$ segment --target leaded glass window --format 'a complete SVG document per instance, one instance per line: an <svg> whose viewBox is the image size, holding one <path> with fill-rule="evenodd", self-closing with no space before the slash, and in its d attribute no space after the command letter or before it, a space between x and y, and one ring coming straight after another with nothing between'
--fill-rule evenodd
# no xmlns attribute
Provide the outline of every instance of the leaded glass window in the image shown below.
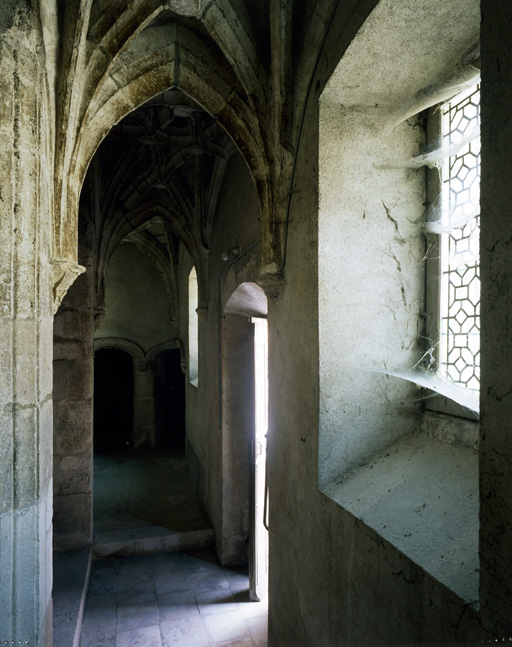
<svg viewBox="0 0 512 647"><path fill-rule="evenodd" d="M441 173L442 194L440 247L441 255L439 366L442 375L451 381L476 392L479 388L480 354L480 284L479 251L480 211L479 203L480 175L480 86L474 86L441 107L443 149L448 153L443 162Z"/></svg>

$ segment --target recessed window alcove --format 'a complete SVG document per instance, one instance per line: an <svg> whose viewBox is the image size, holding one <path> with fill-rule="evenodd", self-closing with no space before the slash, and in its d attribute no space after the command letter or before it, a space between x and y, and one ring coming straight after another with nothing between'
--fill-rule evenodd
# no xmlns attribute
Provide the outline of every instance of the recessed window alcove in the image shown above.
<svg viewBox="0 0 512 647"><path fill-rule="evenodd" d="M319 484L322 491L389 541L419 566L466 601L478 602L478 422L426 410L424 403L430 392L395 374L414 369L425 350L425 280L426 241L423 228L426 216L427 172L410 162L425 151L424 110L455 95L458 87L479 73L466 59L478 43L480 14L478 1L466 3L424 0L404 6L391 0L381 0L346 51L321 95L319 107L319 270L320 404Z"/></svg>

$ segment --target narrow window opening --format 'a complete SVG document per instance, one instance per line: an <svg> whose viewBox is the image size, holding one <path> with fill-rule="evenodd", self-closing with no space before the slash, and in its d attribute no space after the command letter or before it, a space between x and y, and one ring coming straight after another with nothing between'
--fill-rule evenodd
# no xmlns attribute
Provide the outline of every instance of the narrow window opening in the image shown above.
<svg viewBox="0 0 512 647"><path fill-rule="evenodd" d="M188 287L188 300L189 306L188 313L189 319L188 323L189 343L189 382L198 388L199 380L199 355L198 332L198 317L197 313L198 303L198 293L197 274L194 266L189 274Z"/></svg>
<svg viewBox="0 0 512 647"><path fill-rule="evenodd" d="M440 366L441 374L456 384L474 391L479 391L480 359L480 286L479 253L480 212L479 201L480 177L480 133L479 86L475 87L444 105L442 111L442 127L443 145L449 149L457 147L457 152L445 159L442 168L442 225L445 230L441 235L441 249Z"/></svg>
<svg viewBox="0 0 512 647"><path fill-rule="evenodd" d="M480 370L480 280L479 255L480 211L479 202L480 180L480 126L479 85L475 84L449 101L430 110L427 129L429 142L440 141L438 160L428 171L428 201L431 205L426 225L427 247L427 316L426 337L429 347L423 358L423 363L447 385L442 389L446 397L437 396L425 405L430 409L471 418L477 417Z"/></svg>

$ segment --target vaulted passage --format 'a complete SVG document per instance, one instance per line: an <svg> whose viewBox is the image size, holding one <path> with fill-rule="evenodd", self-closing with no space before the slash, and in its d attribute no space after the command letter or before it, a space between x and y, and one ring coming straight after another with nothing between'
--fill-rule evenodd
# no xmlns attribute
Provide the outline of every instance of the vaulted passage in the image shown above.
<svg viewBox="0 0 512 647"><path fill-rule="evenodd" d="M77 647L85 604L82 647L187 644L254 647L465 646L510 640L512 597L512 317L511 46L512 2L473 0L3 0L0 15L0 641L39 647Z"/></svg>
<svg viewBox="0 0 512 647"><path fill-rule="evenodd" d="M265 460L261 453L266 431L266 385L259 425L261 438L255 439L254 333L247 317L268 315L265 292L253 281L230 297L235 271L254 280L260 240L258 200L250 173L226 131L208 113L178 89L170 89L150 100L116 124L97 150L85 179L80 204L79 244L88 272L80 277L63 300L58 316L89 321L87 326L77 331L69 321L71 338L61 345L56 337L55 366L70 367L64 358L72 342L88 348L88 369L91 376L90 351L94 348L92 395L84 403L83 446L72 440L66 447L67 458L79 456L88 479L68 481L68 497L54 499L63 520L58 536L59 548L78 548L92 532L92 558L113 560L136 555L215 547L221 565L245 565L246 601L267 598L267 532L263 527ZM219 287L218 334L208 320L212 287ZM219 357L225 365L220 383L208 366ZM221 443L204 446L199 438L213 432ZM118 634L127 631L119 617L124 613L122 599L117 608ZM83 530L83 540L71 532L70 519ZM258 370L266 376L266 352ZM255 458L260 458L257 494ZM207 477L208 464L219 467ZM62 420L57 411L56 434ZM65 392L61 406L70 403ZM87 448L93 432L93 451ZM97 604L93 592L89 604Z"/></svg>

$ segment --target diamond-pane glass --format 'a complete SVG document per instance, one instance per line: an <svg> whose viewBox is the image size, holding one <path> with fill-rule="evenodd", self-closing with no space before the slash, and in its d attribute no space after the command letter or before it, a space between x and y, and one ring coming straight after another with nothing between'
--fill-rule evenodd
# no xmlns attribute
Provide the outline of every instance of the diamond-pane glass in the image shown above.
<svg viewBox="0 0 512 647"><path fill-rule="evenodd" d="M440 367L445 377L456 383L473 390L479 390L480 356L480 282L479 249L480 213L479 201L480 183L480 86L475 86L442 107L442 129L443 145L449 152L456 151L445 158L442 170L442 222L448 232L441 235L441 261L442 265Z"/></svg>

